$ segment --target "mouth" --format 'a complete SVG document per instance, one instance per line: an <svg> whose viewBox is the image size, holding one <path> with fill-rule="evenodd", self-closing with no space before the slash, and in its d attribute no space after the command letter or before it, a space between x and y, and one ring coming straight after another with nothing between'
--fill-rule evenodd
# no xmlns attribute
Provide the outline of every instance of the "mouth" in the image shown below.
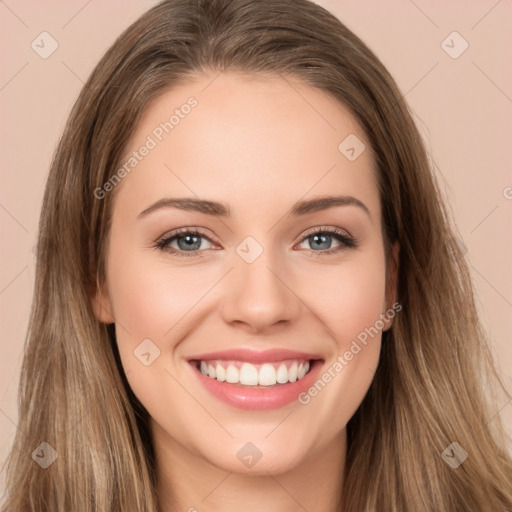
<svg viewBox="0 0 512 512"><path fill-rule="evenodd" d="M247 410L263 410L278 409L298 400L299 395L313 384L325 360L313 354L278 350L263 352L255 352L243 350L236 350L200 355L188 360L193 372L207 391L216 398L234 407Z"/></svg>

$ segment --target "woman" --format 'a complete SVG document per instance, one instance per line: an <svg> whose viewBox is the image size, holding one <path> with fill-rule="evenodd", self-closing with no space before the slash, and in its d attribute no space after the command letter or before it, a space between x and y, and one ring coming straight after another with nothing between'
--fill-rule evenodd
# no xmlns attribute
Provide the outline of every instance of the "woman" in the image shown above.
<svg viewBox="0 0 512 512"><path fill-rule="evenodd" d="M512 463L504 447L504 431L488 424L493 411L481 383L482 376L501 387L475 310L469 274L442 202L418 131L394 81L372 52L331 14L311 2L283 0L167 0L152 8L121 35L93 72L72 111L52 165L41 216L35 295L22 373L18 432L8 464L6 510L135 511L207 510L326 511L504 511L512 508Z"/></svg>

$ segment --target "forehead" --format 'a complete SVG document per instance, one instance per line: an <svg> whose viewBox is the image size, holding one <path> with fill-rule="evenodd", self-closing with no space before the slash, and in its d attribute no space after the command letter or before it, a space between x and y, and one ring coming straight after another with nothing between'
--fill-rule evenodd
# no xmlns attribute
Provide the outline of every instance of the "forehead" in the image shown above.
<svg viewBox="0 0 512 512"><path fill-rule="evenodd" d="M262 77L223 72L219 74L205 74L163 93L148 106L131 139L127 149L125 163L137 153L137 159L115 192L139 207L164 195L205 197L229 203L235 209L243 203L255 210L268 209L275 205L291 204L301 198L329 194L334 192L362 196L370 209L379 210L374 161L366 136L348 109L323 91L304 84L292 77Z"/></svg>

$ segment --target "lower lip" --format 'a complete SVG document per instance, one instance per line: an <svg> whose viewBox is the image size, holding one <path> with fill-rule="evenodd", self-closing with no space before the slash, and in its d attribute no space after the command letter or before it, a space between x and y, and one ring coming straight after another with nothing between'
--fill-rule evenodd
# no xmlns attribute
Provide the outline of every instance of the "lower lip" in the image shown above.
<svg viewBox="0 0 512 512"><path fill-rule="evenodd" d="M278 409L298 400L298 396L309 388L315 380L323 363L321 360L315 360L312 364L309 372L301 379L293 383L281 384L272 387L262 388L238 387L240 386L220 381L206 376L192 363L190 363L199 379L208 391L222 401L230 405L241 409L257 411Z"/></svg>

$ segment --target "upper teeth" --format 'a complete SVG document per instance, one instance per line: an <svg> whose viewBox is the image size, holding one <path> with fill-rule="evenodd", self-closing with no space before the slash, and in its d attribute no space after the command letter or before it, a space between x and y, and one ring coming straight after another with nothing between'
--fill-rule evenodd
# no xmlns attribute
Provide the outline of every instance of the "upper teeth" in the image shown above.
<svg viewBox="0 0 512 512"><path fill-rule="evenodd" d="M254 365L250 363L239 361L212 361L200 361L200 369L203 374L221 382L225 381L229 383L239 383L243 385L255 385L271 386L277 383L283 384L289 382L294 382L304 377L309 370L310 366L309 361L299 360L295 360L283 361L275 363L266 363L259 365Z"/></svg>

